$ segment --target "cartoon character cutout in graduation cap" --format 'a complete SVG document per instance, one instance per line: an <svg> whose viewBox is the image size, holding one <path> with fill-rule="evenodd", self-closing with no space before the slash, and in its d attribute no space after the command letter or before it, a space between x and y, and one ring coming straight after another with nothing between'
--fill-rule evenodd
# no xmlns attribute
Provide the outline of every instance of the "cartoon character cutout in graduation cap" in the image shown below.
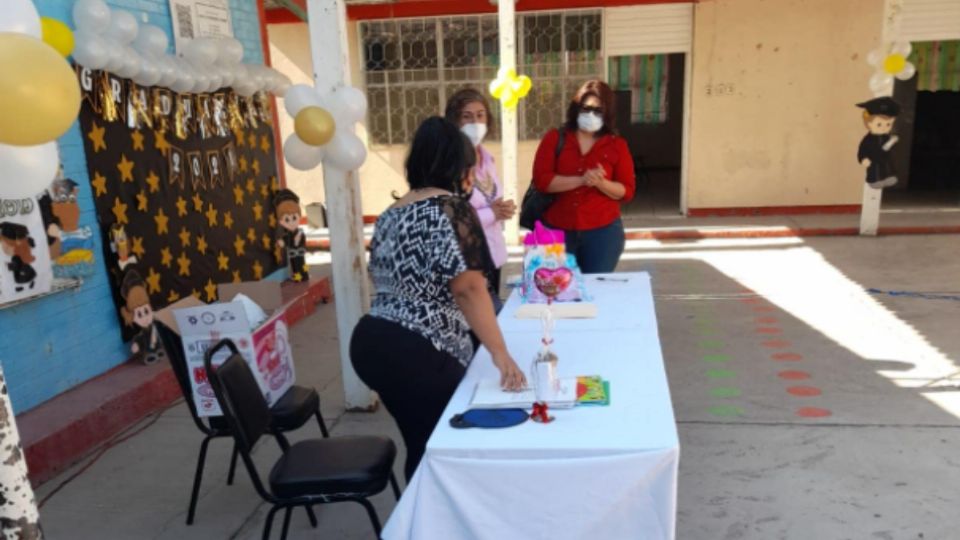
<svg viewBox="0 0 960 540"><path fill-rule="evenodd" d="M124 275L120 290L120 293L125 303L121 308L121 313L127 325L139 327L140 331L133 339L131 346L131 353L145 365L153 364L166 356L155 322L153 309L150 300L146 284L137 272L131 269Z"/></svg>
<svg viewBox="0 0 960 540"><path fill-rule="evenodd" d="M32 250L36 247L34 239L30 236L28 228L24 225L11 222L1 222L0 227L0 251L10 258L10 262L6 263L8 270L12 273L16 291L20 292L27 288L33 289L38 272L30 265L36 260Z"/></svg>
<svg viewBox="0 0 960 540"><path fill-rule="evenodd" d="M897 183L897 177L892 165L890 150L898 142L899 138L891 133L896 118L900 112L901 107L896 101L889 97L881 97L856 104L863 109L863 120L868 132L862 139L858 149L857 160L866 169L866 182L871 188L878 189L892 186Z"/></svg>
<svg viewBox="0 0 960 540"><path fill-rule="evenodd" d="M309 277L306 262L305 234L299 227L301 215L301 209L299 203L299 197L292 191L288 189L281 189L275 196L274 203L277 220L280 226L280 236L277 240L277 244L280 248L285 250L290 279L296 282L308 281Z"/></svg>

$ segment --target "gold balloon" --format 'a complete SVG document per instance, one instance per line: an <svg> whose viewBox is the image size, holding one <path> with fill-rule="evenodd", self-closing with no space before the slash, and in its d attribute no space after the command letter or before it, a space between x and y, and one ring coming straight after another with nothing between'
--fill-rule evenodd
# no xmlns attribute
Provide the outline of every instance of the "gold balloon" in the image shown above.
<svg viewBox="0 0 960 540"><path fill-rule="evenodd" d="M294 123L295 132L300 139L308 145L319 146L326 144L333 138L336 129L335 122L332 116L326 109L316 106L304 107L296 116Z"/></svg>
<svg viewBox="0 0 960 540"><path fill-rule="evenodd" d="M41 17L41 33L43 41L58 51L62 56L66 58L72 53L74 46L74 37L70 28L65 24L59 20L48 17Z"/></svg>
<svg viewBox="0 0 960 540"><path fill-rule="evenodd" d="M0 143L23 146L38 145L52 140L63 134L77 118L81 101L81 94L76 75L64 58L54 49L39 39L21 33L0 33L0 70L4 74L0 79Z"/></svg>

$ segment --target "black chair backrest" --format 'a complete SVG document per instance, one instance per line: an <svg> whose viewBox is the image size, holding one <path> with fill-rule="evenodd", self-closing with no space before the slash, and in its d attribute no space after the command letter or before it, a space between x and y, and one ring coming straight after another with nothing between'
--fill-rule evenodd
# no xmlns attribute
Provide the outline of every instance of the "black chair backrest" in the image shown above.
<svg viewBox="0 0 960 540"><path fill-rule="evenodd" d="M225 339L206 351L204 358L205 369L223 413L238 439L240 450L249 453L262 435L270 431L271 417L270 409L250 368L231 340ZM224 347L230 348L231 355L217 368L212 365L214 356Z"/></svg>

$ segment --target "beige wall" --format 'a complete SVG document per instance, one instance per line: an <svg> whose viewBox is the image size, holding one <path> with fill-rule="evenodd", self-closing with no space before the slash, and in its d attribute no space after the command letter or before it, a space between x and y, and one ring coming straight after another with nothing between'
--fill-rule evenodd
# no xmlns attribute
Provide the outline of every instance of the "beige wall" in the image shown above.
<svg viewBox="0 0 960 540"><path fill-rule="evenodd" d="M864 131L855 103L871 97L867 84L872 72L863 57L880 39L882 0L702 0L696 5L688 187L689 208L860 204L863 175L855 160L857 147Z"/></svg>

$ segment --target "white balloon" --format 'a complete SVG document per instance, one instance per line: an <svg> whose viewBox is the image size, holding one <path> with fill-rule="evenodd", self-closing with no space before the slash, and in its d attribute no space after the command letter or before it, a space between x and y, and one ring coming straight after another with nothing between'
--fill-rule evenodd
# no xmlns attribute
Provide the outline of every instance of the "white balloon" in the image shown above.
<svg viewBox="0 0 960 540"><path fill-rule="evenodd" d="M0 181L0 198L18 199L36 196L46 189L55 178L60 162L56 140L39 145L33 146L16 146L0 144L0 170L3 170L3 177Z"/></svg>
<svg viewBox="0 0 960 540"><path fill-rule="evenodd" d="M74 23L78 30L94 33L101 33L106 31L110 27L111 19L111 10L103 0L77 0L73 7L72 13Z"/></svg>
<svg viewBox="0 0 960 540"><path fill-rule="evenodd" d="M113 10L111 13L110 24L107 30L108 35L123 45L129 45L136 39L138 32L138 24L135 17L131 13L121 10Z"/></svg>
<svg viewBox="0 0 960 540"><path fill-rule="evenodd" d="M29 0L5 0L0 17L0 32L10 32L26 34L38 38L42 38L41 22L37 11L33 3Z"/></svg>
<svg viewBox="0 0 960 540"><path fill-rule="evenodd" d="M109 56L105 69L110 72L115 74L120 75L120 71L123 71L126 64L125 49L123 46L111 40L106 39L107 49Z"/></svg>
<svg viewBox="0 0 960 540"><path fill-rule="evenodd" d="M158 58L158 61L161 73L161 78L158 82L158 85L169 88L172 88L172 86L178 78L178 74L177 71L178 67L173 57L167 55L163 55Z"/></svg>
<svg viewBox="0 0 960 540"><path fill-rule="evenodd" d="M88 33L83 31L78 31L75 35L75 45L72 55L77 64L92 69L102 69L107 66L110 59L110 53L107 41L97 34Z"/></svg>
<svg viewBox="0 0 960 540"><path fill-rule="evenodd" d="M367 99L363 92L356 88L351 86L344 86L337 89L329 98L329 108L339 118L345 120L348 125L361 121L366 117L367 103Z"/></svg>
<svg viewBox="0 0 960 540"><path fill-rule="evenodd" d="M302 84L298 84L289 87L284 98L284 106L287 112L291 117L295 117L299 111L308 106L321 106L322 102L314 87Z"/></svg>
<svg viewBox="0 0 960 540"><path fill-rule="evenodd" d="M894 76L898 79L905 81L910 79L915 75L916 71L915 66L911 63L907 62L902 70Z"/></svg>
<svg viewBox="0 0 960 540"><path fill-rule="evenodd" d="M883 72L878 72L871 77L869 84L870 90L876 95L887 94L892 90L893 84L893 77L890 75Z"/></svg>
<svg viewBox="0 0 960 540"><path fill-rule="evenodd" d="M192 63L199 66L209 66L216 62L218 54L218 49L216 40L209 38L195 38L187 43L183 52L183 56Z"/></svg>
<svg viewBox="0 0 960 540"><path fill-rule="evenodd" d="M191 93L195 85L195 81L192 72L183 68L182 66L178 65L178 69L176 71L176 79L170 84L170 88L176 92L181 93Z"/></svg>
<svg viewBox="0 0 960 540"><path fill-rule="evenodd" d="M232 87L234 79L235 73L231 66L220 66L216 68L219 73L221 80L221 86L225 88L228 87Z"/></svg>
<svg viewBox="0 0 960 540"><path fill-rule="evenodd" d="M891 54L899 54L905 57L909 56L912 50L912 44L908 41L899 41L901 42L896 42L892 45L891 50Z"/></svg>
<svg viewBox="0 0 960 540"><path fill-rule="evenodd" d="M204 71L191 68L191 71L195 82L193 90L194 93L201 93L209 91L211 84L210 76Z"/></svg>
<svg viewBox="0 0 960 540"><path fill-rule="evenodd" d="M134 79L136 83L144 86L154 86L158 84L162 77L162 72L160 68L158 59L152 56L142 55L141 58L139 74Z"/></svg>
<svg viewBox="0 0 960 540"><path fill-rule="evenodd" d="M866 60L869 65L874 66L879 65L883 58L883 52L877 49L875 49L870 51L867 55Z"/></svg>
<svg viewBox="0 0 960 540"><path fill-rule="evenodd" d="M243 47L239 40L232 38L224 38L218 41L218 58L220 62L231 65L241 63L243 56Z"/></svg>
<svg viewBox="0 0 960 540"><path fill-rule="evenodd" d="M322 148L308 145L304 142L295 134L291 134L286 140L283 147L284 158L293 168L304 171L313 169L319 165L324 159L324 152Z"/></svg>
<svg viewBox="0 0 960 540"><path fill-rule="evenodd" d="M169 40L165 32L157 26L151 25L144 25L139 28L137 36L133 43L135 50L144 55L157 56L161 55L165 53L169 44Z"/></svg>
<svg viewBox="0 0 960 540"><path fill-rule="evenodd" d="M284 97L286 94L292 83L291 79L278 71L274 70L273 79L274 77L274 83L272 92L279 97Z"/></svg>
<svg viewBox="0 0 960 540"><path fill-rule="evenodd" d="M338 129L335 135L326 148L326 161L335 168L345 171L357 170L365 161L367 154L367 150L362 141L353 133L345 129Z"/></svg>
<svg viewBox="0 0 960 540"><path fill-rule="evenodd" d="M123 63L120 69L116 70L115 74L124 78L134 78L139 74L141 67L141 57L129 46L123 48Z"/></svg>

